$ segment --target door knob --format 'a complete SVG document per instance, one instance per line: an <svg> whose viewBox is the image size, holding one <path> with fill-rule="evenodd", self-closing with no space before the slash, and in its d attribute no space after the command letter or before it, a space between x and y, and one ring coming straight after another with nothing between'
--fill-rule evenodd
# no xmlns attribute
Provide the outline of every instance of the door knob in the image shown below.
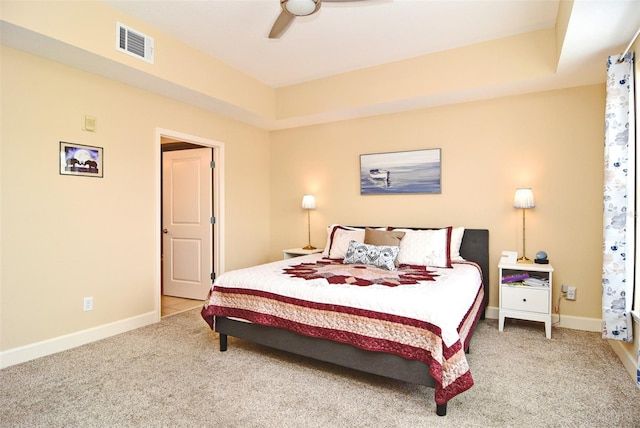
<svg viewBox="0 0 640 428"><path fill-rule="evenodd" d="M164 228L163 231L164 234L168 234L169 230L168 232L168 229Z"/></svg>

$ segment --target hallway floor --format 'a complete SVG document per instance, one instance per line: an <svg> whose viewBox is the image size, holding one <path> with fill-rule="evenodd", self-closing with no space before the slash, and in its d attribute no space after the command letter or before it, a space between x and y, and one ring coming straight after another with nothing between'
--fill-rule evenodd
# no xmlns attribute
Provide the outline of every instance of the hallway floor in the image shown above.
<svg viewBox="0 0 640 428"><path fill-rule="evenodd" d="M186 311L203 305L204 301L188 299L171 296L161 295L161 317L167 316Z"/></svg>

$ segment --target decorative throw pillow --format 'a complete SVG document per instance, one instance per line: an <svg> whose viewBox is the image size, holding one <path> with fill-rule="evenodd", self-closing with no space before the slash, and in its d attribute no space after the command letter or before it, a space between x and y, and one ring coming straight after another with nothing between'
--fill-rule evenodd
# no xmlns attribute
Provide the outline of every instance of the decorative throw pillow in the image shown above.
<svg viewBox="0 0 640 428"><path fill-rule="evenodd" d="M407 232L400 243L400 250L398 256L398 263L403 264L438 267L451 268L450 249L451 232L452 226L447 228L430 230L403 230Z"/></svg>
<svg viewBox="0 0 640 428"><path fill-rule="evenodd" d="M365 236L364 243L373 245L384 246L399 246L401 239L405 236L405 232L392 230L390 231L386 231L378 230L370 228L365 228ZM396 267L400 265L396 257L395 265Z"/></svg>
<svg viewBox="0 0 640 428"><path fill-rule="evenodd" d="M352 240L349 244L343 263L348 264L361 264L370 265L387 270L395 270L395 261L399 251L399 247L395 246L378 246L366 244Z"/></svg>
<svg viewBox="0 0 640 428"><path fill-rule="evenodd" d="M351 239L360 243L364 243L365 229L348 229L341 226L337 226L333 230L329 250L328 257L332 259L343 259L345 256Z"/></svg>
<svg viewBox="0 0 640 428"><path fill-rule="evenodd" d="M365 230L365 238L364 243L374 245L399 246L401 239L405 236L405 232L399 231L385 231L373 229L367 227Z"/></svg>

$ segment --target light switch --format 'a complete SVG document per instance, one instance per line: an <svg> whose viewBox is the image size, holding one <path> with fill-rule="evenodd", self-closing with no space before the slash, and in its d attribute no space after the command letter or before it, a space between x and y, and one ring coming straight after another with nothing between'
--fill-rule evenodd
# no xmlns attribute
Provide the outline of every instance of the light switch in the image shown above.
<svg viewBox="0 0 640 428"><path fill-rule="evenodd" d="M83 117L82 126L82 130L88 131L91 132L95 132L96 130L96 119L94 116L86 115Z"/></svg>

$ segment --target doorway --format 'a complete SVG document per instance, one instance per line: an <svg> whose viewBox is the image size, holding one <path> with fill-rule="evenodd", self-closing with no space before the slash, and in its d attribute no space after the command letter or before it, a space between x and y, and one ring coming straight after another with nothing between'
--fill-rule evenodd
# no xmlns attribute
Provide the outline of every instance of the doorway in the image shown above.
<svg viewBox="0 0 640 428"><path fill-rule="evenodd" d="M156 133L158 177L158 253L159 266L156 304L158 320L163 316L179 312L175 309L187 310L201 305L215 276L222 273L224 254L223 217L224 185L223 181L224 147L222 143L159 128ZM167 201L171 202L167 212ZM170 161L163 161L167 156Z"/></svg>
<svg viewBox="0 0 640 428"><path fill-rule="evenodd" d="M181 147L183 143L162 143L162 280L161 285L162 295L197 300L202 300L208 293L213 276L213 222L213 186L212 147Z"/></svg>

